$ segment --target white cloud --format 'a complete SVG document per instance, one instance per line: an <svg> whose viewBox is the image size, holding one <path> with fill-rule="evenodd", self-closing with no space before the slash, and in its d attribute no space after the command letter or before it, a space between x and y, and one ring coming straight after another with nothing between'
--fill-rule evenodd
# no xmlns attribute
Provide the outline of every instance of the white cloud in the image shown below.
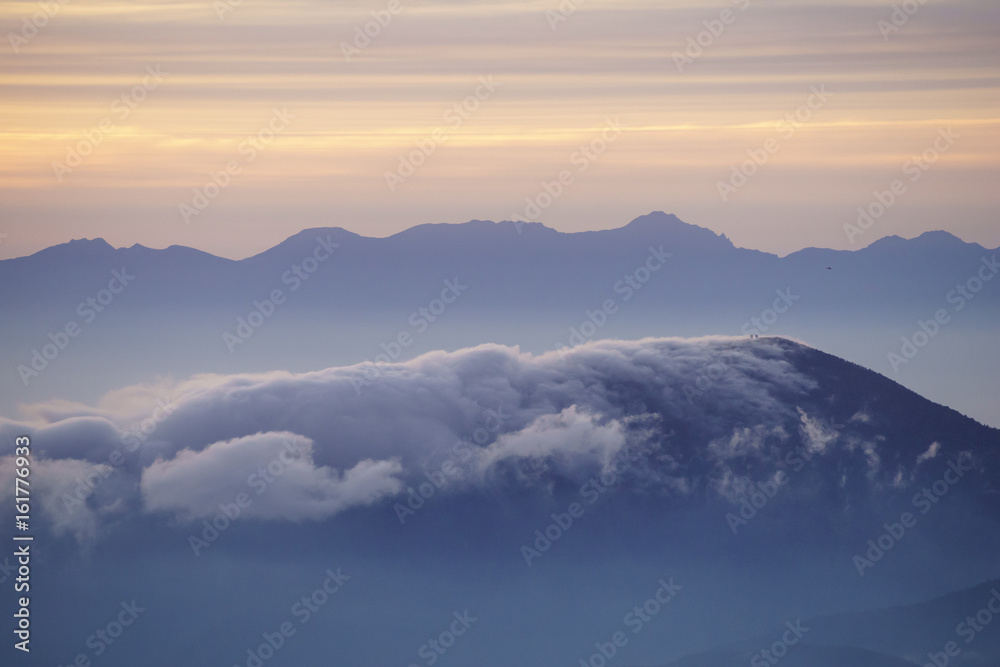
<svg viewBox="0 0 1000 667"><path fill-rule="evenodd" d="M916 460L918 464L922 463L925 461L933 459L938 455L940 448L940 443L936 441L931 443L927 450L918 456Z"/></svg>
<svg viewBox="0 0 1000 667"><path fill-rule="evenodd" d="M838 431L828 424L819 419L812 417L800 408L798 410L800 418L800 434L811 452L818 453L823 453L826 449L828 445L834 442L838 439L839 435Z"/></svg>
<svg viewBox="0 0 1000 667"><path fill-rule="evenodd" d="M113 488L123 506L189 519L216 515L219 506L245 492L254 500L243 516L271 520L319 520L400 492L450 457L456 467L448 477L448 492L460 492L472 485L549 485L555 476L575 481L600 470L623 448L644 452L631 473L633 491L686 495L708 484L722 492L739 458L772 461L776 451L800 443L815 452L825 452L840 435L819 419L795 408L797 400L807 405L818 383L797 370L792 361L803 348L789 341L713 337L700 339L601 340L562 352L531 355L511 347L490 344L452 352L432 352L405 363L381 365L379 374L355 391L368 366L362 365L311 372L197 376L171 384L125 388L112 393L96 408L61 402L32 406L33 424L0 420L0 439L29 433L40 457L61 460L66 479L88 472L84 467L106 465L115 450L124 460L115 464ZM133 451L122 447L122 434L139 417L152 414L159 396L170 396L170 408L158 414L155 432ZM115 498L95 495L89 501L92 523L69 526L64 519L53 520L54 528L92 536ZM721 357L726 364L699 397L690 402L683 389ZM863 465L877 467L877 451L868 448ZM269 481L259 472L271 465L282 472ZM455 458L455 444L465 442L467 456Z"/></svg>
<svg viewBox="0 0 1000 667"><path fill-rule="evenodd" d="M39 510L55 535L71 534L81 543L91 543L99 534L101 517L120 508L117 496L97 492L107 490L103 486L116 475L114 468L106 464L97 464L77 459L62 459L54 460L41 458L31 461L29 483L31 506L35 512ZM15 457L0 457L0 487L4 490L2 500L5 506L14 506L14 481Z"/></svg>
<svg viewBox="0 0 1000 667"><path fill-rule="evenodd" d="M397 460L362 460L343 473L326 466L316 466L313 461L313 441L289 432L277 433L262 433L213 444L198 452L185 448L169 461L158 459L142 472L141 491L148 511L172 511L182 518L191 519L213 516L219 513L221 504L233 504L242 493L250 500L241 513L246 518L279 519L295 521L325 519L351 507L369 504L384 496L398 493L403 485L397 476L402 470Z"/></svg>
<svg viewBox="0 0 1000 667"><path fill-rule="evenodd" d="M709 444L708 449L714 456L723 461L739 457L753 456L760 456L764 451L764 445L769 437L779 441L787 440L788 436L784 428L780 425L774 426L760 424L753 427L744 427L735 429L729 437L714 440Z"/></svg>
<svg viewBox="0 0 1000 667"><path fill-rule="evenodd" d="M481 470L488 470L501 462L513 459L529 459L547 464L545 469L571 479L579 479L604 468L626 443L626 433L621 422L614 419L602 424L597 416L583 412L573 405L556 414L543 415L524 428L516 432L502 435L481 454L480 463Z"/></svg>

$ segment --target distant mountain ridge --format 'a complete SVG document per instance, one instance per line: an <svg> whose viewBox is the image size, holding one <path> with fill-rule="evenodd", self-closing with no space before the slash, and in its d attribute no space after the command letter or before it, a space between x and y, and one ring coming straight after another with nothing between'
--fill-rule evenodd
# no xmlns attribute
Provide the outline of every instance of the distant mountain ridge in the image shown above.
<svg viewBox="0 0 1000 667"><path fill-rule="evenodd" d="M280 243L245 258L231 261L243 261L259 258L279 248L297 244L302 238L311 241L315 234L333 234L335 239L414 240L439 239L450 234L465 235L466 240L476 240L475 234L480 234L479 240L488 242L495 239L482 237L484 233L499 232L503 234L513 231L518 235L531 235L536 238L562 236L611 234L628 230L643 233L668 231L677 240L707 247L747 250L777 257L775 253L737 247L723 234L718 234L707 228L684 222L675 215L658 210L634 219L622 227L590 231L562 232L538 222L474 220L462 223L427 223L414 226L386 237L367 237L341 227L320 227L308 228L290 236ZM783 256L790 257L802 252L821 251L848 253L898 246L902 244L942 245L947 244L968 246L988 250L978 243L965 241L951 233L943 230L932 230L909 239L894 235L881 237L860 248L848 250L836 250L810 246ZM139 249L166 252L178 249L187 249L222 259L226 258L186 246L174 245L158 250L137 243L132 246L115 248L101 237L91 239L83 238L54 245L26 256L11 259L34 257L57 248L88 252L98 245L101 249L120 250Z"/></svg>
<svg viewBox="0 0 1000 667"><path fill-rule="evenodd" d="M802 623L808 630L800 645L788 647L787 657L780 660L783 665L810 667L839 667L845 665L864 667L902 667L910 665L940 664L955 667L992 667L1000 657L1000 633L989 631L993 613L986 615L990 622L982 625L975 617L993 601L1000 604L1000 578L915 604L804 619ZM748 664L771 664L758 652L770 645L773 635L741 643L738 648L695 654L670 663L663 667L741 667Z"/></svg>
<svg viewBox="0 0 1000 667"><path fill-rule="evenodd" d="M1000 289L985 285L959 313L944 297L997 253L942 232L929 232L909 241L890 236L858 251L807 248L784 257L735 246L726 236L655 211L616 229L563 233L536 223L471 221L464 224L422 224L386 238L364 237L340 227L307 229L262 252L239 261L180 246L157 250L138 245L115 249L102 240L75 240L25 257L0 261L0 309L11 315L0 323L3 394L0 413L12 413L16 403L47 399L58 386L71 396L94 399L103 390L156 375L282 368L299 370L371 360L404 332L413 338L399 359L434 349L454 349L486 342L515 344L536 352L572 343L583 326L589 338L774 333L795 337L881 372L981 420L995 418L987 396L997 393L1000 366L989 339L1000 324ZM114 271L125 267L137 277L40 377L25 384L17 373L58 329L77 319L77 305L101 291ZM948 308L952 320L933 343L901 371L890 366L887 356L941 308ZM433 302L449 280L468 287L435 319L413 315ZM110 350L130 360L121 377L104 379L109 365L98 361ZM260 317L266 322L235 347L228 343L243 319ZM942 379L940 367L972 369L969 374ZM770 309L779 291L790 305L779 313ZM283 302L272 310L268 302L277 289ZM427 322L418 334L410 321ZM653 251L669 259L652 261Z"/></svg>

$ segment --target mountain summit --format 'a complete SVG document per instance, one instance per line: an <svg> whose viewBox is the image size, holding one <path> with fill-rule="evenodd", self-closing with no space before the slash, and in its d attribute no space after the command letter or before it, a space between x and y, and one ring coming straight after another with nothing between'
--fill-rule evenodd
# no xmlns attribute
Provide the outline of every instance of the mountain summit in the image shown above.
<svg viewBox="0 0 1000 667"><path fill-rule="evenodd" d="M0 309L11 315L0 322L4 346L0 360L13 370L27 365L57 327L87 324L86 331L71 347L91 349L91 353L60 355L37 381L24 382L16 371L0 377L0 409L12 414L17 403L45 399L58 377L63 387L78 387L70 397L94 399L126 378L111 378L97 360L101 346L110 344L131 363L115 370L135 380L154 375L280 368L298 370L362 362L391 349L393 362L435 349L451 349L488 342L514 344L535 352L597 339L743 334L792 336L886 374L935 399L960 408L984 421L997 416L987 397L995 393L1000 364L984 331L1000 324L1000 291L988 282L958 310L946 296L979 273L994 253L941 232L909 240L886 239L858 252L810 249L782 257L734 246L728 238L658 210L613 230L561 233L541 225L475 220L460 224L421 225L385 238L364 237L339 227L307 229L252 257L234 261L176 245L160 251L139 246L114 249L102 240L71 242L19 259L0 261ZM137 278L92 323L80 321L79 305L96 296L123 267ZM902 355L919 326L944 308L948 321L915 362ZM972 367L961 383L943 384L936 369ZM454 303L436 303L447 283L462 286ZM939 345L942 337L961 337L962 345ZM906 361L890 365L890 353Z"/></svg>

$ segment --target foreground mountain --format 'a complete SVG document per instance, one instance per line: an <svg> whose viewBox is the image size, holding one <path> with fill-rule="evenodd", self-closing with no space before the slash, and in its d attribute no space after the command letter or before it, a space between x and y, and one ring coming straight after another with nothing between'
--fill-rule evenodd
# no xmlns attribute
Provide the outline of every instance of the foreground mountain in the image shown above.
<svg viewBox="0 0 1000 667"><path fill-rule="evenodd" d="M1000 578L953 593L915 604L806 619L799 624L804 629L800 642L776 648L783 665L806 665L813 667L856 665L871 667L903 667L907 665L937 664L958 667L984 667L995 665L1000 657L1000 635L993 623L1000 620ZM787 628L782 627L767 635L739 643L739 648L692 655L670 663L667 667L736 667L771 664L764 651L775 648L773 641L783 642ZM790 632L789 639L800 639Z"/></svg>
<svg viewBox="0 0 1000 667"><path fill-rule="evenodd" d="M779 660L784 667L883 667L918 667L919 664L899 658L861 649L840 647L800 645L796 647ZM751 652L730 651L700 654L687 657L670 663L663 667L743 667L754 664L753 659L760 666L775 664L758 654Z"/></svg>
<svg viewBox="0 0 1000 667"><path fill-rule="evenodd" d="M62 397L91 401L115 387L169 374L182 377L201 372L231 373L282 368L300 371L381 358L397 362L434 349L454 349L490 342L512 345L537 353L598 338L730 334L789 335L884 373L927 396L995 425L1000 357L994 353L1000 306L994 252L939 231L908 240L890 236L856 252L809 249L784 257L736 247L726 238L663 213L652 213L612 230L564 234L537 224L476 221L458 225L422 225L387 238L366 238L339 228L307 230L254 257L235 262L176 245L159 251L139 246L116 249L101 240L75 241L22 258L0 261L1 340L0 413L14 416L17 404Z"/></svg>
<svg viewBox="0 0 1000 667"><path fill-rule="evenodd" d="M935 661L959 667L984 667L997 664L1000 659L1000 579L996 579L927 601L905 606L817 618L813 622L818 631L809 640L823 643L850 641L853 645L907 657L920 664Z"/></svg>
<svg viewBox="0 0 1000 667"><path fill-rule="evenodd" d="M724 651L751 636L776 641L801 619L811 619L801 658L876 661L875 652L892 657L908 635L914 647L955 630L951 620L937 636L892 620L828 615L910 604L996 578L1000 512L996 499L1000 434L866 369L785 338L719 338L595 342L538 356L496 344L426 355L405 363L358 365L305 373L212 375L112 392L96 408L57 400L30 408L31 422L0 421L0 439L32 438L39 578L47 583L34 597L39 658L67 665L79 651L96 658L86 639L134 600L144 615L102 656L102 665L175 665L196 646L206 663L255 665L261 643L289 622L276 664L449 664L505 665L598 664L610 652L619 664L658 664L699 652ZM867 622L886 623L885 643L869 643L860 633ZM167 632L174 648L150 657L142 650Z"/></svg>

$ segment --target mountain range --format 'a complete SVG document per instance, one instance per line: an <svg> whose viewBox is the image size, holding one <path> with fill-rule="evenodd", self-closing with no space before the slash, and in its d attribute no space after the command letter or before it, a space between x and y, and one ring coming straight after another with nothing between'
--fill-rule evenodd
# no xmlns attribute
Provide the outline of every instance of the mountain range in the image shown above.
<svg viewBox="0 0 1000 667"><path fill-rule="evenodd" d="M800 623L805 630L801 643L790 646L781 660L783 665L809 667L838 667L845 665L864 667L903 667L928 664L951 665L955 667L986 667L995 663L1000 651L1000 634L992 625L996 613L991 610L1000 608L1000 578L920 603L806 619ZM786 628L780 628L776 633L741 643L743 648L692 655L670 663L665 667L735 667L751 664L771 664L761 652L771 646L773 637L783 637ZM984 624L976 619L977 615L988 621Z"/></svg>
<svg viewBox="0 0 1000 667"><path fill-rule="evenodd" d="M615 230L563 234L537 223L472 221L464 224L421 225L387 238L366 238L340 228L308 229L255 256L235 261L179 246L156 250L137 245L115 249L102 240L77 240L21 258L0 261L0 339L4 340L1 412L14 416L17 405L55 397L93 402L108 389L158 376L185 377L195 373L283 369L298 371L377 360L402 361L423 352L495 342L537 352L602 338L760 334L790 336L861 364L983 422L998 425L996 402L1000 364L993 335L1000 320L1000 292L991 279L996 251L965 242L945 232L929 232L911 240L887 236L856 252L809 248L784 257L735 247L726 237L656 211ZM132 277L119 295L106 291L115 270ZM76 337L64 338L59 332L75 325ZM101 295L109 304L86 305Z"/></svg>

